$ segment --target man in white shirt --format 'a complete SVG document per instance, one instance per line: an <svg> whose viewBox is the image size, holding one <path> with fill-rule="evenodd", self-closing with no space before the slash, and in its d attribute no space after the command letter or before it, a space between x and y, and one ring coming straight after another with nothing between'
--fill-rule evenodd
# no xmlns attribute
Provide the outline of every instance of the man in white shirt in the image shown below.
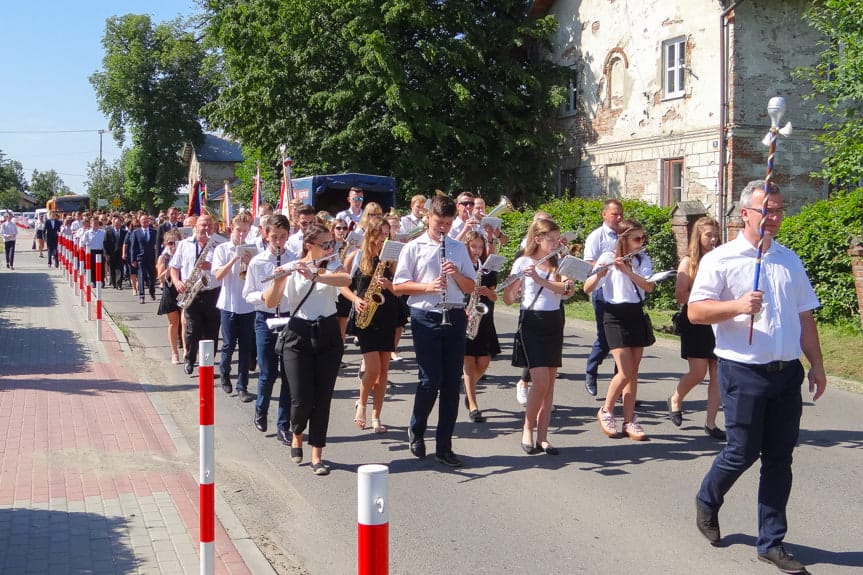
<svg viewBox="0 0 863 575"><path fill-rule="evenodd" d="M787 528L786 508L792 485L792 454L798 439L802 409L802 384L805 371L798 358L804 354L811 365L808 378L814 402L824 393L827 383L813 310L820 305L798 255L774 241L784 216L783 198L777 187L771 183L766 206L766 220L760 208L765 196L765 182L756 179L745 186L739 202L744 228L738 237L706 254L701 261L689 296L688 317L694 324L714 324L719 381L726 424L727 444L715 459L696 496L696 526L712 545L718 545L721 537L717 514L726 494L742 474L757 460L761 460L758 500L758 537L756 543L758 559L775 565L784 573L807 573L806 568L785 550L783 543ZM763 252L760 265L755 263L763 220ZM758 289L753 291L753 276L760 271Z"/></svg>
<svg viewBox="0 0 863 575"><path fill-rule="evenodd" d="M295 260L293 253L284 249L290 232L290 223L285 215L278 214L262 217L262 230L268 239L268 248L254 257L249 264L243 290L243 298L255 307L255 335L259 373L254 423L256 428L262 433L267 431L267 417L274 384L277 376L281 377L281 385L277 418L277 439L286 445L291 446L291 434L289 430L289 420L291 405L291 393L280 362L275 352L274 347L278 334L267 325L267 320L290 313L288 301L284 294L279 305L271 308L264 303L263 292L269 284L263 282L264 278L271 276L275 268Z"/></svg>
<svg viewBox="0 0 863 575"><path fill-rule="evenodd" d="M18 230L11 213L7 212L4 217L4 221L0 227L0 233L3 236L6 262L6 268L14 270L14 258L16 241Z"/></svg>
<svg viewBox="0 0 863 575"><path fill-rule="evenodd" d="M603 205L602 214L603 224L591 232L585 240L584 253L584 259L593 265L602 253L612 251L616 248L618 227L623 218L623 207L620 201L612 198L605 201ZM605 300L601 286L592 293L592 302L595 313L596 337L586 363L585 380L585 388L591 396L597 396L597 375L599 367L609 354L609 347L605 337L604 320Z"/></svg>
<svg viewBox="0 0 863 575"><path fill-rule="evenodd" d="M364 198L362 189L355 187L351 187L348 193L347 198L349 204L348 208L337 213L335 217L339 220L345 221L351 229L355 228L359 223L361 217Z"/></svg>
<svg viewBox="0 0 863 575"><path fill-rule="evenodd" d="M414 344L420 376L408 431L411 454L421 459L427 454L424 439L428 418L440 394L435 456L436 461L452 467L461 467L463 463L452 450L452 435L458 411L466 332L466 315L463 310L465 294L471 293L475 286L475 271L465 245L447 237L456 213L455 203L449 196L437 196L432 201L428 216L428 231L405 246L401 251L393 281L393 290L396 295L408 295ZM448 315L449 326L442 320Z"/></svg>
<svg viewBox="0 0 863 575"><path fill-rule="evenodd" d="M304 234L305 229L315 222L317 218L313 206L306 204L302 204L296 208L295 213L296 220L299 228L294 234L289 237L286 248L293 253L296 258L300 258L302 254Z"/></svg>
<svg viewBox="0 0 863 575"><path fill-rule="evenodd" d="M410 213L401 218L400 227L401 233L408 233L422 223L422 213L427 200L425 196L419 194L412 196L410 204Z"/></svg>
<svg viewBox="0 0 863 575"><path fill-rule="evenodd" d="M231 361L235 348L239 347L236 388L238 398L245 403L251 402L254 398L248 391L249 370L255 347L254 340L254 306L245 300L242 293L248 265L253 255L245 250L240 253L239 246L245 245L245 240L251 224L251 215L245 212L233 217L230 241L221 244L215 248L213 256L213 268L215 278L222 283L216 306L220 311L220 319L222 343L219 370L222 390L229 395L232 391L231 372Z"/></svg>
<svg viewBox="0 0 863 575"><path fill-rule="evenodd" d="M212 248L203 257L200 267L200 281L206 282L194 299L185 306L184 313L186 324L184 346L184 370L187 375L192 375L198 352L198 345L201 340L209 340L218 341L221 316L216 307L219 291L220 283L212 273ZM192 282L188 283L198 260L214 231L214 224L211 216L203 213L196 221L194 235L178 243L176 251L170 263L170 272L173 283L180 297L195 286Z"/></svg>
<svg viewBox="0 0 863 575"><path fill-rule="evenodd" d="M462 192L458 197L456 203L458 215L453 221L452 226L448 234L449 237L461 242L466 232L474 227L479 225L480 221L473 217L475 205L475 199L472 193L468 192Z"/></svg>

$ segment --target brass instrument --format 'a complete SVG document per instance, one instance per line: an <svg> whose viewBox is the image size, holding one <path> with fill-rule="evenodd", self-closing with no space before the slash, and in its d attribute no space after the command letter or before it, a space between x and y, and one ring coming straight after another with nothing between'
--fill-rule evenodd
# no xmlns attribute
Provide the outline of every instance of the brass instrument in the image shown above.
<svg viewBox="0 0 863 575"><path fill-rule="evenodd" d="M209 286L209 276L200 268L206 260L209 252L222 238L215 233L208 238L207 242L199 255L191 274L184 281L188 289L177 296L177 306L184 309L191 304L200 291Z"/></svg>
<svg viewBox="0 0 863 575"><path fill-rule="evenodd" d="M267 283L276 279L289 275L295 270L296 266L299 262L292 262L295 264L289 268L276 268L272 274L261 279L261 283ZM320 268L320 264L336 258L338 254L333 253L321 258L309 262L309 268L315 268L316 270Z"/></svg>
<svg viewBox="0 0 863 575"><path fill-rule="evenodd" d="M569 254L569 247L566 245L560 245L558 248L535 262L534 267L536 267L556 256L564 256ZM511 274L496 288L495 293L501 293L514 282L522 279L524 275L524 270L515 274Z"/></svg>
<svg viewBox="0 0 863 575"><path fill-rule="evenodd" d="M514 211L513 205L509 199L506 196L502 195L498 204L490 211L484 217L497 217L506 213Z"/></svg>
<svg viewBox="0 0 863 575"><path fill-rule="evenodd" d="M477 336L482 317L489 312L488 306L480 301L479 291L483 270L481 266L477 273L477 277L475 283L475 288L471 294L470 298L467 305L467 322L466 333L467 339L473 340Z"/></svg>
<svg viewBox="0 0 863 575"><path fill-rule="evenodd" d="M380 261L377 265L371 277L370 282L365 292L363 300L366 304L364 311L356 313L355 324L358 329L364 329L369 326L374 316L377 309L384 301L384 296L382 293L382 288L379 281L388 266L389 262L385 261Z"/></svg>
<svg viewBox="0 0 863 575"><path fill-rule="evenodd" d="M614 261L607 264L598 265L594 268L588 276L590 277L607 269L615 265ZM641 247L621 257L621 261L627 261L631 259L635 256L643 252L646 248Z"/></svg>
<svg viewBox="0 0 863 575"><path fill-rule="evenodd" d="M452 325L449 318L449 304L447 303L448 281L448 277L444 275L442 269L446 261L445 244L446 234L441 233L440 238L439 261L441 272L444 277L444 284L440 292L441 301L437 305L438 308L442 310L442 315L441 326L450 326Z"/></svg>

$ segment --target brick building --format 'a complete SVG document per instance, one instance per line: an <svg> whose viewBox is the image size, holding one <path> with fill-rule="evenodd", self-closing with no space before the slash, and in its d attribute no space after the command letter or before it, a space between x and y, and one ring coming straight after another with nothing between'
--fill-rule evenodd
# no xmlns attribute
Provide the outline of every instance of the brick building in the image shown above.
<svg viewBox="0 0 863 575"><path fill-rule="evenodd" d="M231 186L235 186L237 179L235 173L236 165L244 161L240 144L212 134L205 134L202 145L198 146L187 143L181 153L183 162L188 168L188 189L192 191L197 181L207 185L209 199L214 200L220 198L224 191L224 183L226 179Z"/></svg>
<svg viewBox="0 0 863 575"><path fill-rule="evenodd" d="M802 100L809 87L791 77L794 69L816 64L818 35L801 17L808 3L804 0L537 0L531 6L531 15L554 14L560 25L549 58L573 69L575 79L557 119L566 135L566 148L560 164L558 191L581 196L632 197L671 207L681 201L701 201L708 213L724 222L746 181L765 176L767 148L760 143L771 124L765 109L770 96L783 96L787 102L786 120L794 124L794 135L780 141L775 164L775 181L781 186L792 213L805 202L826 197L827 184L808 175L821 166L814 138L822 123L813 102Z"/></svg>

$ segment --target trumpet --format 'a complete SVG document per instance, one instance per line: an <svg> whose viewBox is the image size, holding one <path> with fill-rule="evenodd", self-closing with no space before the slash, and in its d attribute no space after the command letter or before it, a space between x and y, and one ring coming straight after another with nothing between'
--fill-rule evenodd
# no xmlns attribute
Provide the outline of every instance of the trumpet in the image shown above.
<svg viewBox="0 0 863 575"><path fill-rule="evenodd" d="M295 270L299 262L294 262L294 265L286 268L278 268L270 275L262 278L261 282L266 283L293 273ZM314 268L316 272L321 266L319 265L337 257L338 253L333 253L310 262L309 261L309 268Z"/></svg>
<svg viewBox="0 0 863 575"><path fill-rule="evenodd" d="M607 269L615 265L615 262L611 262L611 263L599 265L595 267L590 273L587 277L590 277ZM627 261L631 259L640 253L644 252L645 248L641 247L621 257L621 261Z"/></svg>

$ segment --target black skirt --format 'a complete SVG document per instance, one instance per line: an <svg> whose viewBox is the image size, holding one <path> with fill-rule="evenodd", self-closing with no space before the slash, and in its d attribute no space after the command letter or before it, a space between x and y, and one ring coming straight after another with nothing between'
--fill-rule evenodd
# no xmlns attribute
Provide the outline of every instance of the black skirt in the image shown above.
<svg viewBox="0 0 863 575"><path fill-rule="evenodd" d="M522 345L524 352L524 358L513 356L512 365L516 367L562 367L563 317L559 309L550 311L521 310L519 322L521 326L520 332ZM517 332L516 337L520 337Z"/></svg>
<svg viewBox="0 0 863 575"><path fill-rule="evenodd" d="M166 315L173 312L181 311L181 308L177 304L177 299L178 293L175 287L171 284L162 283L162 296L157 311L157 315Z"/></svg>
<svg viewBox="0 0 863 575"><path fill-rule="evenodd" d="M481 298L482 303L488 306L488 313L482 316L476 337L472 340L466 338L466 346L465 355L473 357L488 356L497 356L501 351L499 341L494 322L494 303L485 298Z"/></svg>
<svg viewBox="0 0 863 575"><path fill-rule="evenodd" d="M694 358L709 359L717 359L714 353L715 343L715 336L711 325L693 324L688 320L687 313L687 307L685 304L681 310L680 319L678 323L678 328L680 335L681 357L684 359Z"/></svg>
<svg viewBox="0 0 863 575"><path fill-rule="evenodd" d="M336 303L336 316L340 318L346 318L349 316L351 309L353 305L352 302L340 293L338 296Z"/></svg>
<svg viewBox="0 0 863 575"><path fill-rule="evenodd" d="M644 317L644 311L641 303L630 303L614 304L606 302L603 322L607 341L610 349L637 347L646 347L651 345Z"/></svg>

